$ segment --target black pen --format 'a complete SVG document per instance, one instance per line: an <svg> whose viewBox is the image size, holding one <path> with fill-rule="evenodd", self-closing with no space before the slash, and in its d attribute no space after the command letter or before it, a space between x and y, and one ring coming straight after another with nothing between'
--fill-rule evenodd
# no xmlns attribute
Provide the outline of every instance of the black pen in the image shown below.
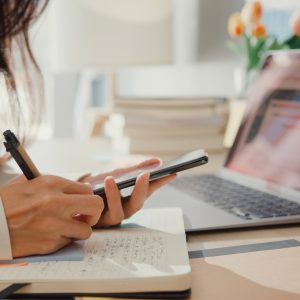
<svg viewBox="0 0 300 300"><path fill-rule="evenodd" d="M28 180L30 180L35 178L41 176L41 175L37 168L29 156L26 151L17 138L13 132L9 130L7 130L3 133L5 140L4 145L5 147L7 152L9 152L20 168Z"/></svg>

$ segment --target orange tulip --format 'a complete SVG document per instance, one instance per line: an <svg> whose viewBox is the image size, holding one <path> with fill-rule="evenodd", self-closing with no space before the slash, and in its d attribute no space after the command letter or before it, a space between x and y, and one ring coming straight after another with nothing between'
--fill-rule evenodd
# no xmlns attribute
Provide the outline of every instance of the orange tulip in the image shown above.
<svg viewBox="0 0 300 300"><path fill-rule="evenodd" d="M249 0L251 1L247 1L243 8L241 13L241 17L243 21L248 27L249 24L249 26L258 22L261 18L263 13L263 9L260 1L258 0Z"/></svg>
<svg viewBox="0 0 300 300"><path fill-rule="evenodd" d="M300 10L296 11L292 14L292 15L290 19L290 24L293 34L300 36Z"/></svg>
<svg viewBox="0 0 300 300"><path fill-rule="evenodd" d="M228 22L228 30L229 34L233 37L240 37L245 31L245 26L241 19L240 14L238 13L234 13L236 14L231 15Z"/></svg>
<svg viewBox="0 0 300 300"><path fill-rule="evenodd" d="M254 25L252 29L252 36L256 37L257 38L262 38L266 36L267 34L266 28L262 23L258 23Z"/></svg>

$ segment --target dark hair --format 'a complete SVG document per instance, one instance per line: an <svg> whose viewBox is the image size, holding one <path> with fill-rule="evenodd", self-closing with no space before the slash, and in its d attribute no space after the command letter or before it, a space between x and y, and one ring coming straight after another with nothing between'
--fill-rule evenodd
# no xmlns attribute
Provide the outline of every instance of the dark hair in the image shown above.
<svg viewBox="0 0 300 300"><path fill-rule="evenodd" d="M42 83L42 79L39 68L32 53L29 40L29 27L44 10L48 2L47 0L0 0L0 73L1 73L8 92L9 103L8 108L11 112L8 112L11 117L11 122L18 135L23 139L28 134L28 130L37 120L40 115L40 111L42 106L42 98L43 92ZM25 125L24 114L20 100L20 90L18 92L16 75L21 69L23 73L22 76L23 87L29 101L28 106L30 109L30 124ZM3 130L7 128L0 128Z"/></svg>

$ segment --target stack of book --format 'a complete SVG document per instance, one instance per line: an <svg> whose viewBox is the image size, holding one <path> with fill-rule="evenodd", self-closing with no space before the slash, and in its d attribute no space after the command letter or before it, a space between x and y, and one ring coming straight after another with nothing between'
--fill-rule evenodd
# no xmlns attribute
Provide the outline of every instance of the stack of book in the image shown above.
<svg viewBox="0 0 300 300"><path fill-rule="evenodd" d="M201 99L128 99L122 98L115 101L115 110L124 116L125 120L124 131L124 135L130 138L130 152L165 156L169 156L183 153L198 148L202 148L209 152L223 150L223 138L228 116L228 108L227 101L218 99L205 100Z"/></svg>

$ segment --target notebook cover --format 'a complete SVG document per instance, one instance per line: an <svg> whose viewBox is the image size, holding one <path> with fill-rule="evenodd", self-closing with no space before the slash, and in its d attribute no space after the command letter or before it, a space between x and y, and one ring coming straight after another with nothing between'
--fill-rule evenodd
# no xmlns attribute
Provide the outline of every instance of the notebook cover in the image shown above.
<svg viewBox="0 0 300 300"><path fill-rule="evenodd" d="M72 299L75 297L107 297L120 298L120 299L124 298L129 299L127 298L138 299L185 299L191 296L191 289L188 290L176 292L158 292L136 293L121 293L97 294L93 293L89 294L75 294L63 293L57 294L53 293L49 294L50 293L44 294L13 294L6 299L62 299L60 300Z"/></svg>

